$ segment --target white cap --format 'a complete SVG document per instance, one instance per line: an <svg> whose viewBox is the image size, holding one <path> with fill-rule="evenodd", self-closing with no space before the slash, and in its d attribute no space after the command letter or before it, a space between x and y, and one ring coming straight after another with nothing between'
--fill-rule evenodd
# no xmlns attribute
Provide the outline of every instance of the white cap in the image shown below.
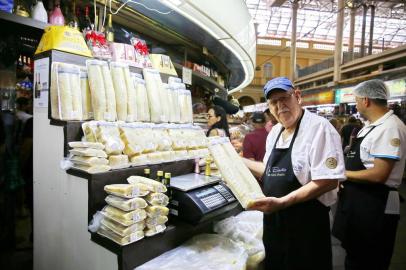
<svg viewBox="0 0 406 270"><path fill-rule="evenodd" d="M366 97L372 99L380 99L387 100L390 96L389 91L384 81L377 79L372 79L374 80L369 80L361 83L356 86L353 92L355 96L362 97Z"/></svg>

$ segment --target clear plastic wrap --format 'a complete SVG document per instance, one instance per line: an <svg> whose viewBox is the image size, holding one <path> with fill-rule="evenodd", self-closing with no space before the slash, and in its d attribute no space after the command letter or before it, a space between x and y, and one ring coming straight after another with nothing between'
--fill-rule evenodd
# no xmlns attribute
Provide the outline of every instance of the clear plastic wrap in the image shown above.
<svg viewBox="0 0 406 270"><path fill-rule="evenodd" d="M120 121L127 121L127 117L128 99L126 83L124 73L124 69L128 69L128 65L118 62L111 62L110 65L111 75L115 93L116 106L117 118Z"/></svg>
<svg viewBox="0 0 406 270"><path fill-rule="evenodd" d="M130 166L129 160L127 155L112 155L110 156L109 157L109 167L110 165L112 169L119 169L131 167Z"/></svg>
<svg viewBox="0 0 406 270"><path fill-rule="evenodd" d="M255 199L265 197L256 179L255 178L242 161L240 156L238 155L228 139L229 138L221 138L217 137L210 140L209 149L212 156L224 179L240 203L245 208L247 208L251 201Z"/></svg>
<svg viewBox="0 0 406 270"><path fill-rule="evenodd" d="M156 70L148 68L144 68L143 73L146 85L147 92L149 104L151 122L158 123L162 122L166 122L165 115L163 114L160 94L163 87L161 78L159 72Z"/></svg>
<svg viewBox="0 0 406 270"><path fill-rule="evenodd" d="M147 154L143 154L139 155L136 155L131 157L130 161L132 166L140 166L149 164L148 157L147 159Z"/></svg>
<svg viewBox="0 0 406 270"><path fill-rule="evenodd" d="M71 162L75 165L89 166L89 167L97 165L108 165L109 163L109 161L105 158L94 157L78 156L72 156L70 159Z"/></svg>
<svg viewBox="0 0 406 270"><path fill-rule="evenodd" d="M111 167L107 165L94 165L90 166L80 165L75 164L72 168L73 168L84 171L90 174L94 174L106 172L112 169L111 168Z"/></svg>
<svg viewBox="0 0 406 270"><path fill-rule="evenodd" d="M219 222L214 225L214 231L231 239L234 241L238 242L244 247L247 252L249 257L247 263L247 269L256 269L260 262L264 259L265 255L264 245L262 241L263 225L263 214L258 211L243 211L238 215L234 217L230 217Z"/></svg>
<svg viewBox="0 0 406 270"><path fill-rule="evenodd" d="M77 141L73 141L75 142L69 142L68 145L72 148L89 148L103 150L105 148L103 144L95 142Z"/></svg>
<svg viewBox="0 0 406 270"><path fill-rule="evenodd" d="M135 270L183 270L187 265L187 269L200 270L244 270L246 266L247 254L243 247L229 239L223 236L214 234L202 234L194 237L182 245L161 255L158 257L136 268Z"/></svg>
<svg viewBox="0 0 406 270"><path fill-rule="evenodd" d="M87 71L85 67L81 67L80 70L80 81L82 100L82 120L86 120L93 119L93 112L91 96L88 78Z"/></svg>
<svg viewBox="0 0 406 270"><path fill-rule="evenodd" d="M97 126L98 122L96 121L91 121L87 122L84 122L82 125L82 130L85 138L87 142L97 142L96 134L97 130Z"/></svg>
<svg viewBox="0 0 406 270"><path fill-rule="evenodd" d="M168 84L164 83L162 83L160 89L160 93L159 97L161 101L160 103L161 105L162 115L161 122L169 122L171 117L171 106L174 106L170 103L171 99L171 95L170 90Z"/></svg>
<svg viewBox="0 0 406 270"><path fill-rule="evenodd" d="M108 155L120 155L123 151L125 146L123 141L121 140L119 128L117 123L112 123L99 121L98 123L96 135L97 141L103 143L105 146L105 150Z"/></svg>
<svg viewBox="0 0 406 270"><path fill-rule="evenodd" d="M57 62L53 62L51 68L51 115L53 119L68 120L82 120L82 97L80 83L80 67L75 65Z"/></svg>
<svg viewBox="0 0 406 270"><path fill-rule="evenodd" d="M147 154L148 164L159 164L164 162L163 152L152 152L154 153L149 153Z"/></svg>
<svg viewBox="0 0 406 270"><path fill-rule="evenodd" d="M117 243L118 244L123 246L140 240L144 238L144 232L142 231L137 231L126 236L122 237L119 235L115 233L103 225L101 225L97 233Z"/></svg>
<svg viewBox="0 0 406 270"><path fill-rule="evenodd" d="M122 237L124 237L138 231L143 231L145 227L145 222L143 221L135 223L132 225L128 226L124 226L121 224L113 220L106 217L105 217L101 220L101 224L118 235Z"/></svg>
<svg viewBox="0 0 406 270"><path fill-rule="evenodd" d="M111 195L108 195L105 199L105 200L108 204L124 211L133 211L133 210L147 207L147 205L146 201L142 198L137 197L129 199L127 199Z"/></svg>
<svg viewBox="0 0 406 270"><path fill-rule="evenodd" d="M167 190L167 188L161 183L155 180L140 176L131 176L127 178L128 183L133 184L131 185L138 184L142 184L148 186L148 190L158 193L165 193Z"/></svg>
<svg viewBox="0 0 406 270"><path fill-rule="evenodd" d="M91 95L92 95L92 104L94 115L94 119L96 120L115 121L117 117L116 108L116 102L115 93L110 71L107 62L103 61L95 60L87 60L86 62L88 73L89 82Z"/></svg>
<svg viewBox="0 0 406 270"><path fill-rule="evenodd" d="M152 131L151 125L146 124L142 124L133 123L129 124L120 124L120 133L121 139L124 141L125 145L124 153L131 157L135 155L138 155L142 153L147 153L156 151L157 147L155 140L151 139Z"/></svg>
<svg viewBox="0 0 406 270"><path fill-rule="evenodd" d="M155 125L152 129L153 140L154 140L157 145L157 150L160 151L167 151L172 150L172 141L167 129L167 125L161 125Z"/></svg>
<svg viewBox="0 0 406 270"><path fill-rule="evenodd" d="M157 216L155 217L150 217L146 218L145 223L148 228L152 228L158 225L163 225L168 221L168 217L166 216Z"/></svg>
<svg viewBox="0 0 406 270"><path fill-rule="evenodd" d="M155 225L157 226L153 226L146 229L144 233L145 233L145 236L150 237L154 235L158 234L166 230L166 226L164 225Z"/></svg>
<svg viewBox="0 0 406 270"><path fill-rule="evenodd" d="M143 209L136 209L132 211L126 212L114 207L108 205L103 208L102 213L109 218L125 226L129 226L135 223L142 221L147 217L146 215L146 211Z"/></svg>
<svg viewBox="0 0 406 270"><path fill-rule="evenodd" d="M187 142L186 142L183 129L179 128L179 126L173 126L168 129L169 138L170 136L172 143L172 149L177 150L183 150L187 149Z"/></svg>
<svg viewBox="0 0 406 270"><path fill-rule="evenodd" d="M151 217L166 216L169 214L169 208L165 207L166 206L153 205L151 206L147 206L146 208L147 216L151 218Z"/></svg>
<svg viewBox="0 0 406 270"><path fill-rule="evenodd" d="M147 122L151 122L150 113L149 103L147 91L145 84L145 81L141 78L136 75L138 74L131 74L131 76L136 93L136 104L135 108L137 109L137 121Z"/></svg>
<svg viewBox="0 0 406 270"><path fill-rule="evenodd" d="M105 151L103 150L88 148L74 148L68 151L73 155L85 157L92 157L107 158L107 155Z"/></svg>
<svg viewBox="0 0 406 270"><path fill-rule="evenodd" d="M134 85L133 80L130 73L129 67L127 67L123 69L124 73L125 82L127 90L127 117L126 121L129 122L133 122L138 120L137 111L138 107L137 102L137 94L136 89Z"/></svg>
<svg viewBox="0 0 406 270"><path fill-rule="evenodd" d="M132 198L137 197L144 196L148 194L151 188L149 186L142 183L136 183L132 184L116 184L106 185L104 186L104 190L109 194L125 198Z"/></svg>
<svg viewBox="0 0 406 270"><path fill-rule="evenodd" d="M192 123L193 121L193 115L192 102L191 93L188 89L187 91L184 84L177 84L178 93L178 97L180 110L180 123Z"/></svg>

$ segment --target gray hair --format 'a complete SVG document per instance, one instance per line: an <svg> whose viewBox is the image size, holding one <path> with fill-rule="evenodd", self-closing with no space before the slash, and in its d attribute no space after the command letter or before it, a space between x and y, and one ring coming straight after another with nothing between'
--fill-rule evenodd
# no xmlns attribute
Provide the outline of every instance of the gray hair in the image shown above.
<svg viewBox="0 0 406 270"><path fill-rule="evenodd" d="M379 99L386 100L390 97L389 91L384 81L377 79L373 79L361 83L357 85L353 92L355 96L364 97L366 97L372 99Z"/></svg>

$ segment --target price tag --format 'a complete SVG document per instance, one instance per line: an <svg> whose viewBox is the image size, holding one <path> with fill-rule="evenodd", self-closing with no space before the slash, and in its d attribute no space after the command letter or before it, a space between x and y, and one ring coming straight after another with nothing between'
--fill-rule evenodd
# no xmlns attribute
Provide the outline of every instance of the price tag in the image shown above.
<svg viewBox="0 0 406 270"><path fill-rule="evenodd" d="M191 85L192 83L192 70L188 68L184 67L182 69L182 79L184 84L186 84Z"/></svg>

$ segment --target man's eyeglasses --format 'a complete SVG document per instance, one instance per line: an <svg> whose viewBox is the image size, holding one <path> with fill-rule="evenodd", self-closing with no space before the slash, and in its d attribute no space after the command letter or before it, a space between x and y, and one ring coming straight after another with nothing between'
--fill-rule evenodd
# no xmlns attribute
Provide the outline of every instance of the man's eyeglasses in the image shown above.
<svg viewBox="0 0 406 270"><path fill-rule="evenodd" d="M286 94L278 97L276 98L268 99L268 104L272 106L276 106L278 102L279 101L283 103L287 102L289 99L294 93L295 92L290 92Z"/></svg>

